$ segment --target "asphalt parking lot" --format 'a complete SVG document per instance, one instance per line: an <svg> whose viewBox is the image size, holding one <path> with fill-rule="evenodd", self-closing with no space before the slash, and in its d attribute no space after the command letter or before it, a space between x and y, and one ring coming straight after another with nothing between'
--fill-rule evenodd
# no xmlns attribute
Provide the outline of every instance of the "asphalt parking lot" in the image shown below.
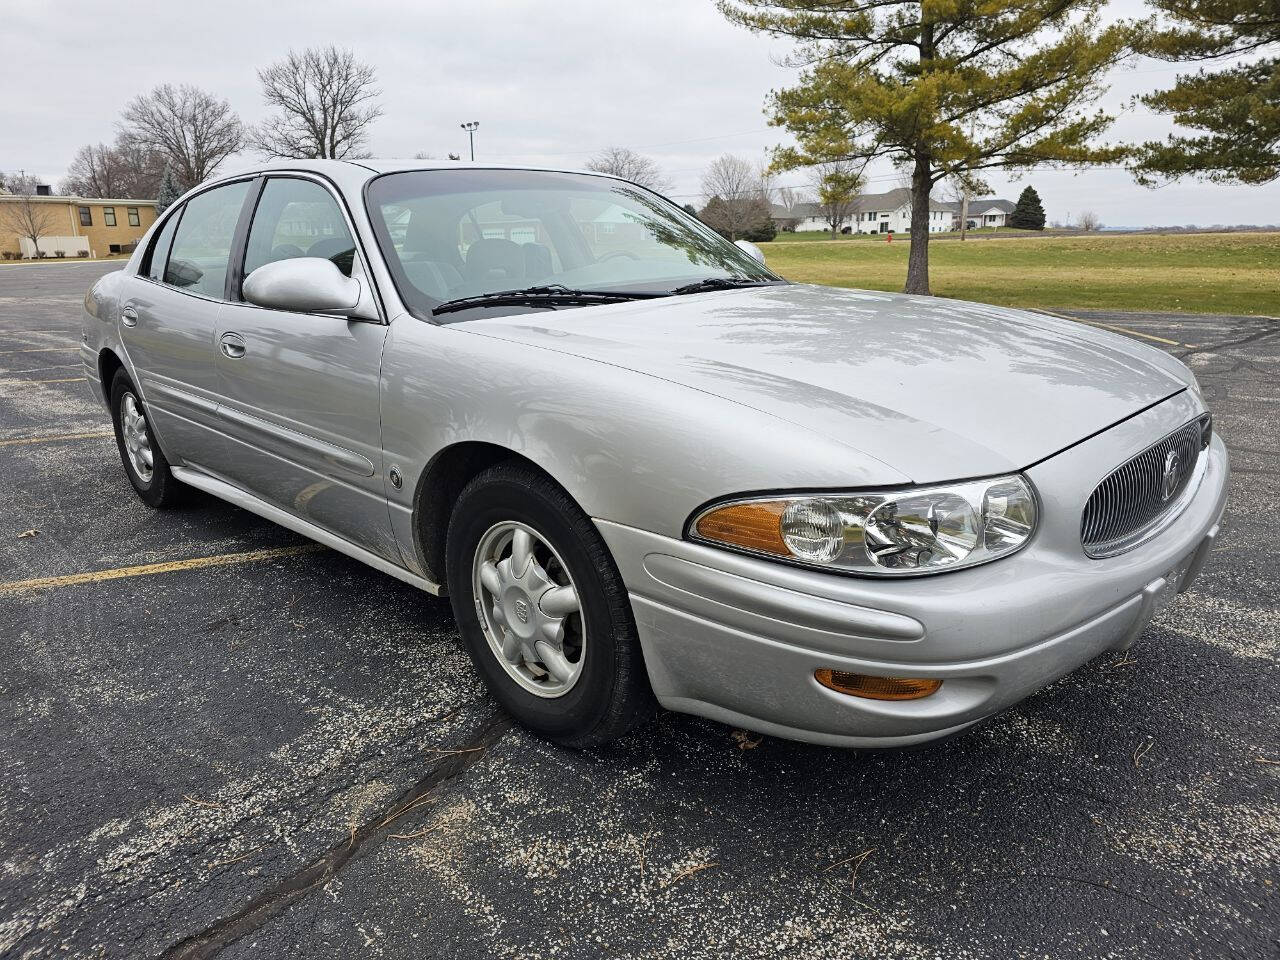
<svg viewBox="0 0 1280 960"><path fill-rule="evenodd" d="M641 735L601 753L567 753L511 727L485 695L455 637L448 605L237 509L207 499L182 512L152 513L132 495L118 460L107 415L84 383L76 352L82 293L110 264L0 266L0 832L0 955L7 957L775 957L819 958L1260 957L1280 956L1280 713L1276 661L1280 632L1280 321L1257 318L1081 314L1084 321L1120 328L1187 358L1204 384L1233 459L1232 491L1222 538L1194 591L1181 597L1127 655L1108 655L968 734L911 752L854 753L750 736L710 722L666 713Z"/></svg>

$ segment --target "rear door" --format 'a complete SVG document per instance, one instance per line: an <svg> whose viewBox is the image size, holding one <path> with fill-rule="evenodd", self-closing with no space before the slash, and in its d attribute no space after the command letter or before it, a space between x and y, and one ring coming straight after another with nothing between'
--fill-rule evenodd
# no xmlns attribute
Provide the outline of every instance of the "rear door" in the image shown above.
<svg viewBox="0 0 1280 960"><path fill-rule="evenodd" d="M378 380L387 326L381 322L263 308L244 302L236 289L220 314L216 339L221 423L230 443L217 471L256 495L397 563L403 561L390 530L383 477ZM349 221L339 199L324 182L300 176L270 176L264 182L246 237L241 278L268 262L306 256L330 259L346 275L365 275Z"/></svg>
<svg viewBox="0 0 1280 960"><path fill-rule="evenodd" d="M151 423L171 461L201 463L218 440L216 408L218 389L214 342L218 314L226 298L227 272L236 231L253 181L241 180L212 188L191 198L171 215L156 233L139 274L128 280L121 312L121 338L150 416Z"/></svg>

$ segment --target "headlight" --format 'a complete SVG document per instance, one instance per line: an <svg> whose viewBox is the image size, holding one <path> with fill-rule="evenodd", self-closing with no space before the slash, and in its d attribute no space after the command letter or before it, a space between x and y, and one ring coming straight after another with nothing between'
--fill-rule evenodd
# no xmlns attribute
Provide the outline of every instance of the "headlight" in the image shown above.
<svg viewBox="0 0 1280 960"><path fill-rule="evenodd" d="M696 514L688 527L691 539L808 566L879 576L911 576L980 564L1016 552L1030 539L1037 521L1037 505L1031 486L1025 478L1017 475L976 481L882 491L774 496L719 503Z"/></svg>

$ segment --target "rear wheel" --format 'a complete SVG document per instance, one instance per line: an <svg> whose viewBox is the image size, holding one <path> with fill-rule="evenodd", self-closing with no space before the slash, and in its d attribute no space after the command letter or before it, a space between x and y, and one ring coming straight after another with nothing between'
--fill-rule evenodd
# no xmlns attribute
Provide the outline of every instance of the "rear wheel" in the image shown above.
<svg viewBox="0 0 1280 960"><path fill-rule="evenodd" d="M480 673L501 705L526 726L563 744L578 747L596 746L624 735L652 714L653 704L628 598L608 550L588 517L564 491L546 477L518 463L504 463L483 471L462 491L450 522L446 546L449 589L458 626Z"/></svg>
<svg viewBox="0 0 1280 960"><path fill-rule="evenodd" d="M130 482L140 498L153 508L164 509L178 505L185 500L188 489L172 476L168 462L161 451L149 424L143 403L126 371L122 367L115 374L111 387L111 407L114 430L121 459Z"/></svg>

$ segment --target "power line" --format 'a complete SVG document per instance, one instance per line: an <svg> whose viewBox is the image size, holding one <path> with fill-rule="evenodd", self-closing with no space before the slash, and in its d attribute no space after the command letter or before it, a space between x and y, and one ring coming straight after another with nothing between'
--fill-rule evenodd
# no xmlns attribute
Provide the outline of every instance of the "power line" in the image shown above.
<svg viewBox="0 0 1280 960"><path fill-rule="evenodd" d="M643 144L630 148L636 150L648 150L662 147L712 141L767 132L772 128L767 127L750 130L660 143ZM553 157L576 156L590 156L600 151L604 147L598 147L591 150L538 153L534 152L525 152L502 155L495 155L495 159L500 159L516 157Z"/></svg>

